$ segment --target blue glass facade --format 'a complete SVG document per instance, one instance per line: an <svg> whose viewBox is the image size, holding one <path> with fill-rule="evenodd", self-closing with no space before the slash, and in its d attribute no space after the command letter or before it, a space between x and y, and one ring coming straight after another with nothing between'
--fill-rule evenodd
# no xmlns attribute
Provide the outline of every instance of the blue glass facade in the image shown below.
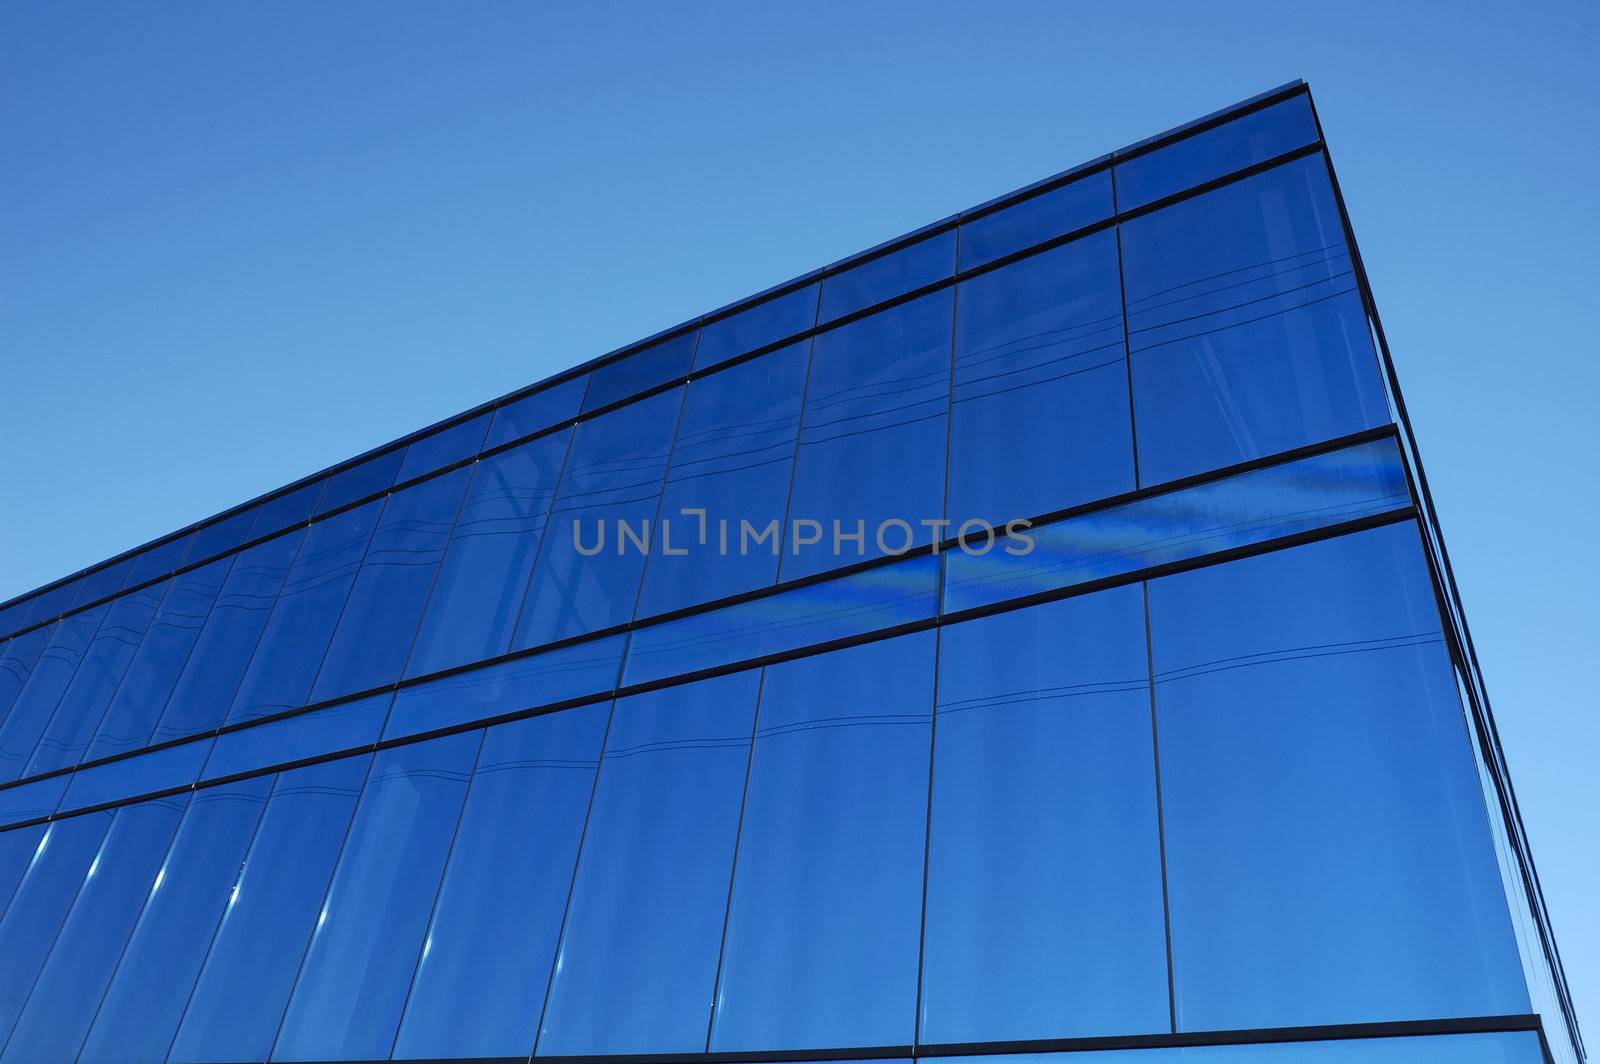
<svg viewBox="0 0 1600 1064"><path fill-rule="evenodd" d="M1584 1053L1416 450L1308 91L1297 83L1105 157L587 364L0 607L0 1062L498 1060L635 1056L687 1061L957 1058L1056 1064L1402 1061L1578 1064Z"/></svg>

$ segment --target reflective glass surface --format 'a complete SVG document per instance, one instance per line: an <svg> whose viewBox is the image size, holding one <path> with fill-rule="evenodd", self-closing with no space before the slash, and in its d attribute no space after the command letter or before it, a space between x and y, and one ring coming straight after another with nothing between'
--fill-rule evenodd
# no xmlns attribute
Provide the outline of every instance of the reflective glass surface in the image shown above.
<svg viewBox="0 0 1600 1064"><path fill-rule="evenodd" d="M908 1045L914 1037L933 699L935 633L926 632L768 667L765 674L738 850L710 1049L752 1050L764 1047Z"/></svg>
<svg viewBox="0 0 1600 1064"><path fill-rule="evenodd" d="M238 547L246 541L256 517L256 508L247 508L211 524L196 531L186 560L191 563L205 560Z"/></svg>
<svg viewBox="0 0 1600 1064"><path fill-rule="evenodd" d="M257 512L248 539L253 540L278 532L309 519L316 510L326 487L326 480L316 480L261 504Z"/></svg>
<svg viewBox="0 0 1600 1064"><path fill-rule="evenodd" d="M704 1052L760 674L750 671L617 701L609 733L538 1042L538 1053Z"/></svg>
<svg viewBox="0 0 1600 1064"><path fill-rule="evenodd" d="M1111 217L1113 205L1110 171L1105 170L1074 180L1058 188L1037 194L1002 209L963 221L960 228L960 254L962 270L975 267Z"/></svg>
<svg viewBox="0 0 1600 1064"><path fill-rule="evenodd" d="M694 360L695 370L711 367L763 346L788 338L816 326L819 285L811 284L747 308L703 327Z"/></svg>
<svg viewBox="0 0 1600 1064"><path fill-rule="evenodd" d="M20 778L27 762L76 672L108 607L102 605L62 619L54 625L48 642L27 682L19 693L0 730L0 782Z"/></svg>
<svg viewBox="0 0 1600 1064"><path fill-rule="evenodd" d="M18 823L49 815L56 811L62 795L72 777L60 775L0 789L0 825Z"/></svg>
<svg viewBox="0 0 1600 1064"><path fill-rule="evenodd" d="M72 581L39 593L28 602L29 607L24 624L30 625L59 616L68 608L78 589L78 582Z"/></svg>
<svg viewBox="0 0 1600 1064"><path fill-rule="evenodd" d="M397 475L405 457L406 447L401 447L360 462L328 477L325 489L315 511L319 514L325 514L342 506L387 490L396 483Z"/></svg>
<svg viewBox="0 0 1600 1064"><path fill-rule="evenodd" d="M863 262L826 278L822 285L820 322L824 323L914 290L947 277L954 273L956 262L956 232L952 229L914 242L902 248Z"/></svg>
<svg viewBox="0 0 1600 1064"><path fill-rule="evenodd" d="M65 812L187 787L196 780L209 752L212 740L207 737L85 769L66 777L58 778L66 784L58 809Z"/></svg>
<svg viewBox="0 0 1600 1064"><path fill-rule="evenodd" d="M5 721L18 697L26 685L47 645L52 633L49 627L38 628L8 640L0 651L0 726Z"/></svg>
<svg viewBox="0 0 1600 1064"><path fill-rule="evenodd" d="M192 533L168 541L141 552L134 560L124 586L134 587L171 572L186 561L193 537Z"/></svg>
<svg viewBox="0 0 1600 1064"><path fill-rule="evenodd" d="M1389 421L1386 401L1339 214L1322 157L1312 156L1160 210L1121 226L1141 480L1148 485L1365 429Z"/></svg>
<svg viewBox="0 0 1600 1064"><path fill-rule="evenodd" d="M585 413L638 394L687 374L692 365L697 333L692 331L645 348L593 371L583 403Z"/></svg>
<svg viewBox="0 0 1600 1064"><path fill-rule="evenodd" d="M384 693L271 721L218 736L200 778L217 779L323 755L369 746L379 739L393 695Z"/></svg>
<svg viewBox="0 0 1600 1064"><path fill-rule="evenodd" d="M84 575L77 581L71 601L67 608L74 609L102 599L113 594L126 584L127 578L133 567L135 559L130 557Z"/></svg>
<svg viewBox="0 0 1600 1064"><path fill-rule="evenodd" d="M0 916L4 912L34 857L48 825L40 824L34 826L0 833Z"/></svg>
<svg viewBox="0 0 1600 1064"><path fill-rule="evenodd" d="M1487 1064L1540 1064L1544 1059L1537 1033L1530 1031L1435 1035L1403 1038L1369 1038L1249 1045L1224 1045L1060 1053L1012 1054L944 1058L951 1064Z"/></svg>
<svg viewBox="0 0 1600 1064"><path fill-rule="evenodd" d="M405 457L396 478L396 483L406 483L417 477L422 476L477 454L485 438L492 414L486 413L413 441L406 449Z"/></svg>
<svg viewBox="0 0 1600 1064"><path fill-rule="evenodd" d="M496 410L484 445L484 449L490 449L547 429L577 416L588 381L588 375L582 375L544 388Z"/></svg>

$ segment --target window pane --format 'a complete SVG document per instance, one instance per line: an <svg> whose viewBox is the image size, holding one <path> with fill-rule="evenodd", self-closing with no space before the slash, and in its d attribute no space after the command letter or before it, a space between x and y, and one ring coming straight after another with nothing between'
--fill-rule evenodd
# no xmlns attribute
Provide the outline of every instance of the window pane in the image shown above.
<svg viewBox="0 0 1600 1064"><path fill-rule="evenodd" d="M395 1058L467 1056L527 1056L533 1047L601 747L610 705L601 703L490 728L486 734L395 1049Z"/></svg>
<svg viewBox="0 0 1600 1064"><path fill-rule="evenodd" d="M227 716L229 724L301 706L307 701L318 668L346 600L383 504L375 501L311 525L278 596Z"/></svg>
<svg viewBox="0 0 1600 1064"><path fill-rule="evenodd" d="M827 322L914 290L952 275L955 269L956 232L950 229L832 275L824 280L820 320Z"/></svg>
<svg viewBox="0 0 1600 1064"><path fill-rule="evenodd" d="M277 532L308 520L315 511L326 486L326 480L321 478L261 504L248 538L252 540Z"/></svg>
<svg viewBox="0 0 1600 1064"><path fill-rule="evenodd" d="M531 394L497 409L484 445L487 450L546 429L577 416L588 380L586 375L569 379Z"/></svg>
<svg viewBox="0 0 1600 1064"><path fill-rule="evenodd" d="M1152 581L1149 586L1178 1028L1185 1031L1524 1013L1529 1007L1461 709L1415 527L1404 523Z"/></svg>
<svg viewBox="0 0 1600 1064"><path fill-rule="evenodd" d="M18 823L49 815L56 811L63 792L69 780L70 776L54 776L0 790L0 825Z"/></svg>
<svg viewBox="0 0 1600 1064"><path fill-rule="evenodd" d="M687 374L691 366L697 333L689 332L638 351L622 359L594 370L583 402L583 411L588 412L640 393Z"/></svg>
<svg viewBox="0 0 1600 1064"><path fill-rule="evenodd" d="M1537 1032L1518 1031L1387 1038L1356 1038L1294 1043L1189 1046L1062 1053L1010 1054L946 1058L949 1064L1541 1064L1545 1059Z"/></svg>
<svg viewBox="0 0 1600 1064"><path fill-rule="evenodd" d="M130 557L84 576L77 581L76 589L69 608L75 609L113 594L125 585L127 577L133 566L135 559Z"/></svg>
<svg viewBox="0 0 1600 1064"><path fill-rule="evenodd" d="M405 458L396 479L396 483L405 483L459 461L477 454L484 439L492 414L485 413L479 416L441 430L429 436L413 441L406 450Z"/></svg>
<svg viewBox="0 0 1600 1064"><path fill-rule="evenodd" d="M945 472L946 416L949 402L952 290L943 290L820 335L815 339L781 571L784 580L815 573L899 548L905 539L924 544L931 538L924 520L936 521L942 516ZM820 529L813 544L807 545L798 523L813 522ZM835 540L836 526L845 536L862 532L864 542Z"/></svg>
<svg viewBox="0 0 1600 1064"><path fill-rule="evenodd" d="M34 858L48 825L40 824L32 827L0 832L0 916L5 911Z"/></svg>
<svg viewBox="0 0 1600 1064"><path fill-rule="evenodd" d="M52 633L50 628L38 628L9 640L0 651L0 725L4 722L39 662Z"/></svg>
<svg viewBox="0 0 1600 1064"><path fill-rule="evenodd" d="M149 897L100 1007L79 1060L87 1064L137 1064L164 1059L227 902L271 788L271 776L195 792L169 853L149 892Z"/></svg>
<svg viewBox="0 0 1600 1064"><path fill-rule="evenodd" d="M402 447L368 459L329 476L326 488L316 510L317 514L324 514L354 501L386 491L395 484L398 472L404 460L406 448Z"/></svg>
<svg viewBox="0 0 1600 1064"><path fill-rule="evenodd" d="M684 389L671 390L579 425L553 507L549 527L517 631L514 647L526 647L602 629L631 620L646 551L621 537L621 524L646 537L655 519L661 488ZM576 537L580 538L589 556L579 552Z"/></svg>
<svg viewBox="0 0 1600 1064"><path fill-rule="evenodd" d="M471 470L464 467L388 496L311 692L316 702L394 682L400 675L462 501Z"/></svg>
<svg viewBox="0 0 1600 1064"><path fill-rule="evenodd" d="M697 370L717 365L755 349L787 338L813 328L816 323L819 285L812 284L745 309L702 328L694 365Z"/></svg>
<svg viewBox="0 0 1600 1064"><path fill-rule="evenodd" d="M160 576L168 574L185 562L193 534L174 539L144 551L135 558L125 586L133 587Z"/></svg>
<svg viewBox="0 0 1600 1064"><path fill-rule="evenodd" d="M1168 1031L1169 1010L1160 855L1142 589L1135 585L946 627L941 634L920 1042L945 1043L1074 1037Z"/></svg>
<svg viewBox="0 0 1600 1064"><path fill-rule="evenodd" d="M777 557L773 549L740 552L741 522L748 522L756 535L769 524L781 527L786 509L810 345L804 341L690 383L668 473L660 523L646 570L640 612L643 617L770 585L776 577ZM686 511L704 509L703 517Z"/></svg>
<svg viewBox="0 0 1600 1064"><path fill-rule="evenodd" d="M1122 234L1141 480L1157 483L1354 432L1388 422L1387 406L1340 219L1322 158L1311 156L1124 224Z"/></svg>
<svg viewBox="0 0 1600 1064"><path fill-rule="evenodd" d="M971 518L1001 526L1014 518L1027 518L1135 488L1122 315L1114 233L1106 231L1017 262L959 285L952 415L949 517L955 526Z"/></svg>
<svg viewBox="0 0 1600 1064"><path fill-rule="evenodd" d="M195 532L192 546L186 560L191 563L201 561L238 547L246 541L256 517L256 508L248 508L200 529Z"/></svg>
<svg viewBox="0 0 1600 1064"><path fill-rule="evenodd" d="M314 757L369 746L378 741L393 695L385 693L299 714L219 735L200 779L218 779Z"/></svg>
<svg viewBox="0 0 1600 1064"><path fill-rule="evenodd" d="M1115 168L1119 206L1124 212L1317 141L1318 135L1308 96L1302 93L1268 107L1175 142L1153 152L1117 164Z"/></svg>
<svg viewBox="0 0 1600 1064"><path fill-rule="evenodd" d="M20 1064L74 1059L94 1018L95 1012L147 899L188 802L187 795L129 806L119 809L33 989L0 1060Z"/></svg>
<svg viewBox="0 0 1600 1064"><path fill-rule="evenodd" d="M758 687L758 674L752 670L617 701L537 1049L541 1055L704 1051Z"/></svg>
<svg viewBox="0 0 1600 1064"><path fill-rule="evenodd" d="M26 777L78 764L163 598L167 587L164 582L117 598L108 603L104 617L73 678L63 694L24 771Z"/></svg>
<svg viewBox="0 0 1600 1064"><path fill-rule="evenodd" d="M67 785L59 807L62 813L189 786L197 779L212 744L212 738L204 737L184 743L76 772L65 778Z"/></svg>
<svg viewBox="0 0 1600 1064"><path fill-rule="evenodd" d="M910 1044L914 1038L935 660L932 631L768 667L765 672L710 1049L717 1050Z"/></svg>
<svg viewBox="0 0 1600 1064"><path fill-rule="evenodd" d="M482 734L468 731L429 742L388 749L377 755L271 1057L275 1060L379 1059L389 1056Z"/></svg>
<svg viewBox="0 0 1600 1064"><path fill-rule="evenodd" d="M221 559L175 578L120 683L84 757L88 761L143 746L148 742L218 596L234 559Z"/></svg>
<svg viewBox="0 0 1600 1064"><path fill-rule="evenodd" d="M105 836L113 814L104 811L51 823L27 872L0 921L0 956L6 959L0 966L0 1040L9 1036Z"/></svg>
<svg viewBox="0 0 1600 1064"><path fill-rule="evenodd" d="M477 463L406 668L406 676L419 676L506 652L539 547L567 448L570 430L562 430Z"/></svg>
<svg viewBox="0 0 1600 1064"><path fill-rule="evenodd" d="M221 923L185 1013L169 1061L199 1062L267 1059L339 853L371 756L362 755L280 774L242 868L230 891Z"/></svg>
<svg viewBox="0 0 1600 1064"><path fill-rule="evenodd" d="M997 211L963 221L960 228L960 256L962 269L969 269L1109 218L1113 212L1110 170L1104 170L1034 196Z"/></svg>
<svg viewBox="0 0 1600 1064"><path fill-rule="evenodd" d="M34 624L57 617L67 609L78 590L79 581L71 581L50 590L39 593L30 600L26 624Z"/></svg>
<svg viewBox="0 0 1600 1064"><path fill-rule="evenodd" d="M109 606L102 605L63 619L54 626L51 636L27 683L20 692L0 731L0 782L18 779L86 652Z"/></svg>
<svg viewBox="0 0 1600 1064"><path fill-rule="evenodd" d="M152 737L156 741L163 741L220 726L238 688L305 532L298 530L253 546L235 557L215 603L209 613Z"/></svg>

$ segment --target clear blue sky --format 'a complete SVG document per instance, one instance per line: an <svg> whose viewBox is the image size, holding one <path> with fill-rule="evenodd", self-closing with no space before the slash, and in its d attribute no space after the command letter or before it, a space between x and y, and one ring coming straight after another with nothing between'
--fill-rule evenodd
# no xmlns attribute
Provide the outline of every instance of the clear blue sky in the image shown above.
<svg viewBox="0 0 1600 1064"><path fill-rule="evenodd" d="M32 4L0 7L0 594L2 599L495 395L923 223L1299 75L1313 86L1424 448L1580 1008L1600 1044L1600 865L1594 549L1600 222L1596 4L1454 5L1132 4L751 4L291 3Z"/></svg>

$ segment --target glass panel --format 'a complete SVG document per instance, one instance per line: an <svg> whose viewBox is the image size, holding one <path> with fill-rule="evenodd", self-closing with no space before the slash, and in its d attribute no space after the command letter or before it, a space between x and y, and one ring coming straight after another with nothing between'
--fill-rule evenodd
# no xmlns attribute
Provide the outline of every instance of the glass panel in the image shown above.
<svg viewBox="0 0 1600 1064"><path fill-rule="evenodd" d="M579 425L551 514L550 525L517 630L514 647L526 647L627 623L633 615L646 549L623 537L623 525L647 542L655 516L684 389L671 390Z"/></svg>
<svg viewBox="0 0 1600 1064"><path fill-rule="evenodd" d="M85 760L93 760L146 745L199 637L203 626L215 602L234 559L223 558L175 578L118 687L85 755Z"/></svg>
<svg viewBox="0 0 1600 1064"><path fill-rule="evenodd" d="M30 602L30 607L25 624L34 624L57 617L67 609L78 589L78 582L70 581L55 588L38 593Z"/></svg>
<svg viewBox="0 0 1600 1064"><path fill-rule="evenodd" d="M825 323L951 276L955 270L956 234L953 228L921 240L895 251L864 262L828 277L823 282L820 321Z"/></svg>
<svg viewBox="0 0 1600 1064"><path fill-rule="evenodd" d="M948 553L944 609L951 612L1129 573L1364 517L1393 512L1411 504L1409 490L1395 440L1385 439L1246 473L1033 528L1018 537L1004 537L982 554L983 540L974 538L973 550Z"/></svg>
<svg viewBox="0 0 1600 1064"><path fill-rule="evenodd" d="M759 681L758 672L749 671L617 701L537 1047L540 1054L704 1052Z"/></svg>
<svg viewBox="0 0 1600 1064"><path fill-rule="evenodd" d="M165 582L116 598L108 604L103 620L59 702L23 774L28 777L75 765L82 757L166 592Z"/></svg>
<svg viewBox="0 0 1600 1064"><path fill-rule="evenodd" d="M1135 585L946 627L941 636L920 1042L951 1043L1164 1032L1170 1027L1154 756L1142 589Z"/></svg>
<svg viewBox="0 0 1600 1064"><path fill-rule="evenodd" d="M1307 94L1303 93L1203 132L1185 138L1153 152L1117 164L1115 168L1119 209L1129 210L1318 141L1318 134Z"/></svg>
<svg viewBox="0 0 1600 1064"><path fill-rule="evenodd" d="M147 902L120 961L78 1060L84 1064L137 1064L164 1059L228 901L230 892L273 784L271 776L195 792L168 856L149 891Z"/></svg>
<svg viewBox="0 0 1600 1064"><path fill-rule="evenodd" d="M3 915L23 877L31 864L48 825L40 824L35 826L0 832L0 915Z"/></svg>
<svg viewBox="0 0 1600 1064"><path fill-rule="evenodd" d="M1178 1029L1226 1029L1526 1013L1528 1004L1460 705L1415 527L1408 522L1152 581L1149 586Z"/></svg>
<svg viewBox="0 0 1600 1064"><path fill-rule="evenodd" d="M477 454L485 437L492 414L486 413L441 430L430 436L413 441L406 450L405 458L396 479L396 483L405 483Z"/></svg>
<svg viewBox="0 0 1600 1064"><path fill-rule="evenodd" d="M326 486L326 479L319 479L261 504L248 538L253 540L307 521L315 511Z"/></svg>
<svg viewBox="0 0 1600 1064"><path fill-rule="evenodd" d="M305 532L297 531L255 545L236 556L156 727L152 739L163 741L220 726L243 676Z"/></svg>
<svg viewBox="0 0 1600 1064"><path fill-rule="evenodd" d="M169 1060L188 1063L267 1059L322 902L372 756L364 755L281 773L242 868L228 893L222 920L182 1020Z"/></svg>
<svg viewBox="0 0 1600 1064"><path fill-rule="evenodd" d="M781 569L784 580L819 572L931 539L926 521L939 521L943 508L953 290L943 290L819 335L815 341Z"/></svg>
<svg viewBox="0 0 1600 1064"><path fill-rule="evenodd" d="M200 776L202 780L218 779L319 756L370 746L376 742L383 727L393 695L384 693L219 735Z"/></svg>
<svg viewBox="0 0 1600 1064"><path fill-rule="evenodd" d="M396 477L404 459L406 448L402 447L368 459L328 477L326 487L315 513L324 514L352 502L386 491L396 483Z"/></svg>
<svg viewBox="0 0 1600 1064"><path fill-rule="evenodd" d="M125 586L134 587L152 579L170 573L184 563L193 537L192 533L163 543L144 551L135 558Z"/></svg>
<svg viewBox="0 0 1600 1064"><path fill-rule="evenodd" d="M636 630L632 636L622 682L631 685L752 659L932 618L937 610L939 561L935 556L922 556L747 602Z"/></svg>
<svg viewBox="0 0 1600 1064"><path fill-rule="evenodd" d="M1103 170L993 212L963 221L960 228L960 256L962 269L970 269L1111 217L1113 206L1110 170Z"/></svg>
<svg viewBox="0 0 1600 1064"><path fill-rule="evenodd" d="M1123 224L1122 237L1141 481L1151 485L1387 423L1387 405L1340 219L1322 158L1314 155Z"/></svg>
<svg viewBox="0 0 1600 1064"><path fill-rule="evenodd" d="M311 700L320 701L394 682L399 678L462 501L471 470L464 467L388 496L312 689Z"/></svg>
<svg viewBox="0 0 1600 1064"><path fill-rule="evenodd" d="M590 798L610 704L601 703L490 728L486 734L395 1048L395 1058L528 1056L533 1046Z"/></svg>
<svg viewBox="0 0 1600 1064"><path fill-rule="evenodd" d="M88 574L79 579L69 609L75 609L113 594L125 586L128 574L132 570L135 558L130 557Z"/></svg>
<svg viewBox="0 0 1600 1064"><path fill-rule="evenodd" d="M427 742L385 750L375 760L272 1054L274 1060L383 1059L391 1049L483 733L466 732Z"/></svg>
<svg viewBox="0 0 1600 1064"><path fill-rule="evenodd" d="M572 699L610 692L616 683L625 637L621 634L513 660L479 670L461 673L399 690L384 738L410 735Z"/></svg>
<svg viewBox="0 0 1600 1064"><path fill-rule="evenodd" d="M30 604L26 600L14 602L0 610L0 636L6 635L22 627Z"/></svg>
<svg viewBox="0 0 1600 1064"><path fill-rule="evenodd" d="M572 378L521 398L497 409L484 445L487 450L546 429L577 416L589 376L585 375Z"/></svg>
<svg viewBox="0 0 1600 1064"><path fill-rule="evenodd" d="M71 811L188 786L196 780L211 748L212 739L205 737L189 742L82 770L71 775L60 805L61 811Z"/></svg>
<svg viewBox="0 0 1600 1064"><path fill-rule="evenodd" d="M962 283L958 291L948 514L955 529L968 520L987 521L995 527L1135 488L1122 314L1114 232L1106 231L1028 258Z"/></svg>
<svg viewBox="0 0 1600 1064"><path fill-rule="evenodd" d="M252 525L256 519L256 508L252 507L238 512L196 531L191 548L186 560L190 562L198 562L237 548L247 540Z"/></svg>
<svg viewBox="0 0 1600 1064"><path fill-rule="evenodd" d="M75 1059L153 885L188 802L187 795L119 808L99 852L85 875L81 889L11 1035L0 1061L24 1064Z"/></svg>
<svg viewBox="0 0 1600 1064"><path fill-rule="evenodd" d="M539 547L567 448L570 430L562 430L477 463L406 668L406 676L419 676L506 652Z"/></svg>
<svg viewBox="0 0 1600 1064"><path fill-rule="evenodd" d="M583 411L587 412L643 392L685 375L690 371L697 333L689 332L638 351L622 359L594 370L583 402Z"/></svg>
<svg viewBox="0 0 1600 1064"><path fill-rule="evenodd" d="M37 977L74 902L112 820L112 813L101 812L54 822L48 828L0 923L0 956L6 959L0 966L0 1040L8 1037L26 1002Z"/></svg>
<svg viewBox="0 0 1600 1064"><path fill-rule="evenodd" d="M0 825L19 823L41 817L45 817L56 811L62 795L71 776L63 775L38 780L17 786L0 789Z"/></svg>
<svg viewBox="0 0 1600 1064"><path fill-rule="evenodd" d="M1537 1032L1519 1031L1396 1038L1363 1038L1309 1042L1244 1045L1214 1045L1060 1053L1012 1054L942 1058L950 1064L1487 1064L1542 1064L1544 1057Z"/></svg>
<svg viewBox="0 0 1600 1064"><path fill-rule="evenodd" d="M694 365L697 370L717 365L768 344L776 342L813 328L816 323L819 285L812 284L745 309L702 328Z"/></svg>
<svg viewBox="0 0 1600 1064"><path fill-rule="evenodd" d="M52 633L51 628L38 628L7 641L0 653L0 725L4 722L40 660Z"/></svg>
<svg viewBox="0 0 1600 1064"><path fill-rule="evenodd" d="M19 693L10 713L0 727L0 782L18 779L78 668L109 606L102 605L65 618L58 622L27 683Z"/></svg>
<svg viewBox="0 0 1600 1064"><path fill-rule="evenodd" d="M914 1040L935 665L935 633L926 632L773 666L766 669L737 858L710 1049L714 1051L770 1048L909 1044Z"/></svg>
<svg viewBox="0 0 1600 1064"><path fill-rule="evenodd" d="M375 501L311 525L286 579L229 711L227 723L236 723L304 705L381 511L382 501Z"/></svg>
<svg viewBox="0 0 1600 1064"><path fill-rule="evenodd" d="M659 523L646 570L640 612L643 617L770 585L777 575L776 545L786 509L810 344L804 341L690 383L675 443ZM769 547L749 549L749 539L771 525Z"/></svg>

